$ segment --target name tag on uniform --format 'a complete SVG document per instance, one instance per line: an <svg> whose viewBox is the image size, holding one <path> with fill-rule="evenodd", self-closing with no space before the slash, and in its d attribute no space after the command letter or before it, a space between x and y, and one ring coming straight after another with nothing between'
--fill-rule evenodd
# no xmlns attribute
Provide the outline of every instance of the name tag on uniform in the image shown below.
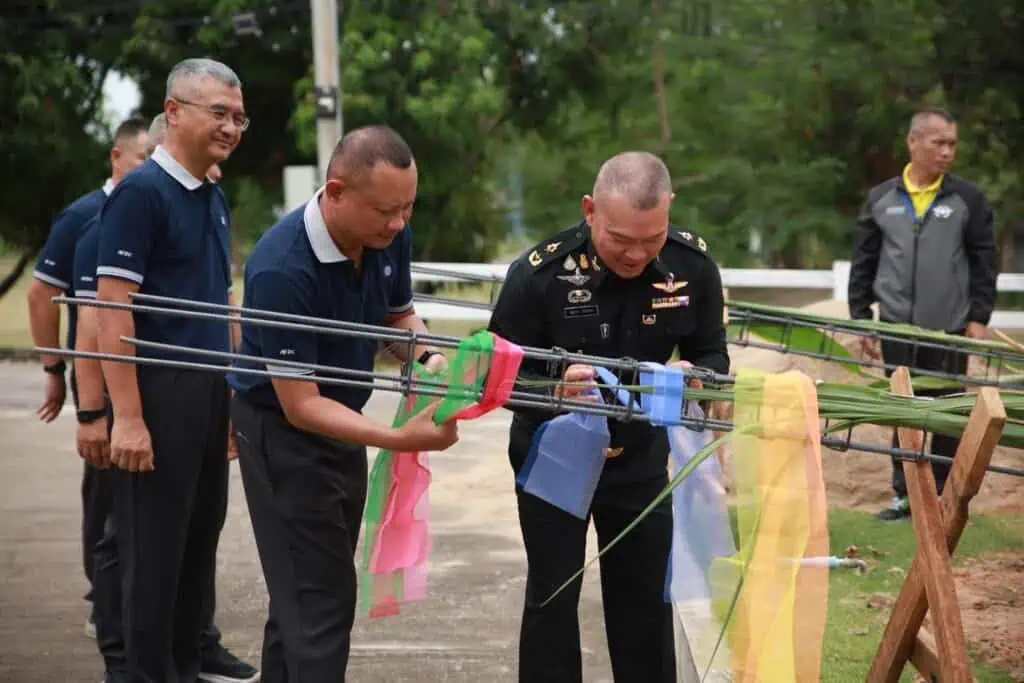
<svg viewBox="0 0 1024 683"><path fill-rule="evenodd" d="M684 306L688 306L689 302L689 296L672 296L668 297L659 297L652 299L651 307L653 310L673 308Z"/></svg>
<svg viewBox="0 0 1024 683"><path fill-rule="evenodd" d="M598 315L599 309L597 305L585 305L583 306L568 306L563 309L564 317L567 319L590 317Z"/></svg>

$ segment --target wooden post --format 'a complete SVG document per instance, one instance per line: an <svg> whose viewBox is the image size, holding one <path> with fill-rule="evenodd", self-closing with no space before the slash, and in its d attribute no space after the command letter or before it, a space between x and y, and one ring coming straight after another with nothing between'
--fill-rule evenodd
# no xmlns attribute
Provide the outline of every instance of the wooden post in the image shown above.
<svg viewBox="0 0 1024 683"><path fill-rule="evenodd" d="M912 517L918 541L918 551L894 607L867 679L871 683L896 683L909 658L931 681L937 672L942 683L972 680L949 560L967 524L969 501L977 494L1006 421L1006 414L997 390L992 387L981 388L962 438L940 502L937 498L930 463L903 462L911 500ZM891 384L895 393L912 394L908 370L901 367L894 373ZM923 435L919 430L899 429L901 447L919 449ZM919 637L919 631L930 606L937 635L933 638L926 632Z"/></svg>

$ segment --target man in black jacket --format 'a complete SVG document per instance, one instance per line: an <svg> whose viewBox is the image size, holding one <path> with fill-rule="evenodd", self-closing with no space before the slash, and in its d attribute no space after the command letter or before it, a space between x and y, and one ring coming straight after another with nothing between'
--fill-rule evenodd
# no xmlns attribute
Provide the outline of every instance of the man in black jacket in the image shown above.
<svg viewBox="0 0 1024 683"><path fill-rule="evenodd" d="M848 294L851 319L872 319L871 304L877 300L880 320L913 324L919 327L983 339L995 303L997 268L993 213L981 189L948 171L957 152L957 124L945 111L929 109L914 114L907 139L910 161L902 174L873 188L857 221ZM967 355L885 341L879 351L873 340L862 338L863 353L891 364L964 375L967 367ZM878 514L882 520L904 519L911 513L900 461L893 461L894 505ZM932 453L954 457L959 442L955 438L934 435ZM932 465L940 494L950 468L942 464Z"/></svg>
<svg viewBox="0 0 1024 683"><path fill-rule="evenodd" d="M625 152L605 162L598 174L592 195L582 198L584 220L538 244L511 265L488 328L514 343L544 348L559 347L575 352L664 363L677 351L683 362L725 373L730 368L723 319L723 291L719 272L703 237L668 224L673 195L668 170L658 157L642 152ZM520 523L528 560L526 595L519 646L519 680L525 683L579 683L583 678L577 609L582 581L577 580L548 605L539 605L584 564L588 521L582 520L516 487ZM601 560L602 603L615 683L666 683L676 681L672 610L663 597L672 530L670 499L666 499ZM611 436L609 455L589 511L602 549L667 486L667 430L647 424L607 420ZM509 456L514 471L522 470L537 428L553 414L516 408L510 432ZM593 367L571 364L562 378L567 382L584 383L594 379ZM521 375L549 375L544 363L525 361ZM564 396L575 397L584 389L566 386Z"/></svg>

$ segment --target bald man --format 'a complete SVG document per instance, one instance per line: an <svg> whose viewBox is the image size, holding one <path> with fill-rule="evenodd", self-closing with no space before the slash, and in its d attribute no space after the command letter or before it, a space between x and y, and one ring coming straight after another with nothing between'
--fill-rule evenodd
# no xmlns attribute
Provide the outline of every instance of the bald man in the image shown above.
<svg viewBox="0 0 1024 683"><path fill-rule="evenodd" d="M272 371L275 377L234 374L229 379L236 392L231 409L248 508L270 598L270 611L264 632L262 671L263 683L344 682L356 605L355 551L367 489L367 446L396 451L444 450L457 441L455 422L435 426L430 410L412 418L401 429L379 424L361 414L371 390L319 383L310 365L341 367L367 372L374 369L377 341L243 324L242 355L267 359L253 366ZM407 223L416 196L417 169L409 146L396 132L382 125L353 130L336 145L325 184L308 203L285 216L256 243L246 266L244 299L248 308L427 332L413 309L411 279L412 235ZM435 349L418 345L412 356L429 369L442 370L447 360Z"/></svg>
<svg viewBox="0 0 1024 683"><path fill-rule="evenodd" d="M582 198L583 220L524 253L510 267L488 328L514 343L544 348L558 347L581 353L667 363L676 350L683 362L725 373L729 368L723 317L723 294L719 272L702 237L668 223L673 196L669 171L656 155L629 151L609 159L599 171L592 193ZM575 582L544 608L539 606L584 564L588 523L516 487L518 513L529 565L519 647L519 680L524 683L579 683L582 679L580 636L577 612L581 582ZM601 559L602 598L614 679L618 683L676 681L672 611L664 596L672 530L671 504L668 498ZM619 534L667 486L667 430L642 423L608 422L611 446L588 516L593 518L601 549ZM508 453L516 475L522 469L537 429L552 414L515 408ZM562 376L568 383L594 380L592 367L573 365ZM548 378L547 364L524 361L522 374ZM566 388L566 398L577 396L580 390Z"/></svg>
<svg viewBox="0 0 1024 683"><path fill-rule="evenodd" d="M995 305L998 268L993 212L982 189L949 171L956 157L958 134L957 122L947 111L926 108L912 116L906 141L910 159L902 174L873 187L856 222L848 294L850 316L854 319L873 319L872 304L878 302L879 319L985 340L988 323ZM960 375L967 374L967 355L889 340L881 344L862 336L861 348L867 357L883 359L890 368L900 366ZM901 460L892 459L893 504L878 513L878 518L886 522L907 519L912 514ZM956 456L960 440L935 433L932 438L932 452L950 457ZM938 492L942 493L951 467L935 461L932 465ZM918 390L918 395L937 396L963 391L962 387Z"/></svg>

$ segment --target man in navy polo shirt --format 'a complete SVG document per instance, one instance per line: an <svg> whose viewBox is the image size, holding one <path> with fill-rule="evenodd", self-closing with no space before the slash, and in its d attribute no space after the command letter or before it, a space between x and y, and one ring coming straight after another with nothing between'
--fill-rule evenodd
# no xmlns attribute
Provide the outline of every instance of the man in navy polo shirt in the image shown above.
<svg viewBox="0 0 1024 683"><path fill-rule="evenodd" d="M100 652L110 681L117 681L125 665L124 642L121 624L121 580L118 558L116 524L111 519L103 538L93 547L93 560L95 568L95 592L102 597L97 608L96 633ZM79 425L76 438L79 453L85 461L97 468L108 468L110 463L108 405L100 361L79 357L74 360L74 372L77 379L79 403ZM209 683L247 683L258 679L259 671L238 658L222 645L220 632L214 623L215 603L215 577L211 574L203 629L200 642L201 656L199 680ZM74 296L81 298L96 298L96 275L99 247L98 215L87 223L75 251L73 275ZM98 311L96 307L82 306L77 319L77 350L93 353L98 350ZM160 113L150 125L147 155L151 155L166 137L166 114ZM97 478L109 480L114 472L99 472ZM215 164L206 176L213 181L213 169L219 170Z"/></svg>
<svg viewBox="0 0 1024 683"><path fill-rule="evenodd" d="M200 673L200 638L219 537L227 504L228 387L223 375L147 365L104 361L102 370L114 413L109 455L117 471L115 515L120 566L124 576L122 621L129 683L193 683ZM202 179L213 164L226 160L250 122L244 111L240 80L230 68L210 59L188 59L174 66L168 78L164 108L168 126L165 144L157 147L150 160L115 190L100 213L97 299L129 304L133 291L227 305L230 291L230 211L222 189ZM134 347L121 341L122 336L222 352L231 350L227 323L100 308L98 317L100 351L125 356L176 358L177 353Z"/></svg>
<svg viewBox="0 0 1024 683"><path fill-rule="evenodd" d="M355 551L367 488L367 446L403 451L444 450L457 441L456 423L435 426L432 411L421 413L399 430L373 421L360 414L371 391L321 384L294 363L327 365L365 371L372 370L378 342L349 336L321 335L243 323L242 354L267 358L266 367L278 375L306 376L308 380L233 374L229 379L236 391L232 413L248 507L270 597L270 611L264 633L262 673L264 683L315 683L344 681L356 602ZM255 309L427 331L413 311L410 268L412 239L407 224L416 195L417 170L406 142L390 128L376 126L352 131L339 142L330 161L326 183L309 203L284 217L256 243L245 271L245 306ZM443 355L422 345L413 356L437 371L447 365Z"/></svg>
<svg viewBox="0 0 1024 683"><path fill-rule="evenodd" d="M146 161L147 123L140 118L128 118L116 128L110 155L111 175L102 188L83 195L58 214L36 265L27 295L31 331L35 345L51 348L59 347L61 312L53 297L72 293L72 271L76 245L88 222L96 216L107 197L123 177ZM110 494L99 482L93 467L85 462L81 490L83 510L82 538L84 571L90 587L86 599L92 603L94 575L91 549L100 540L110 505ZM60 414L66 400L65 362L57 357L43 355L42 360L46 374L46 394L37 414L43 422L51 422ZM70 307L68 312L67 349L75 348L76 324L76 307ZM76 378L72 370L70 380L73 402L78 406ZM86 623L86 631L90 636L95 633L93 608Z"/></svg>

